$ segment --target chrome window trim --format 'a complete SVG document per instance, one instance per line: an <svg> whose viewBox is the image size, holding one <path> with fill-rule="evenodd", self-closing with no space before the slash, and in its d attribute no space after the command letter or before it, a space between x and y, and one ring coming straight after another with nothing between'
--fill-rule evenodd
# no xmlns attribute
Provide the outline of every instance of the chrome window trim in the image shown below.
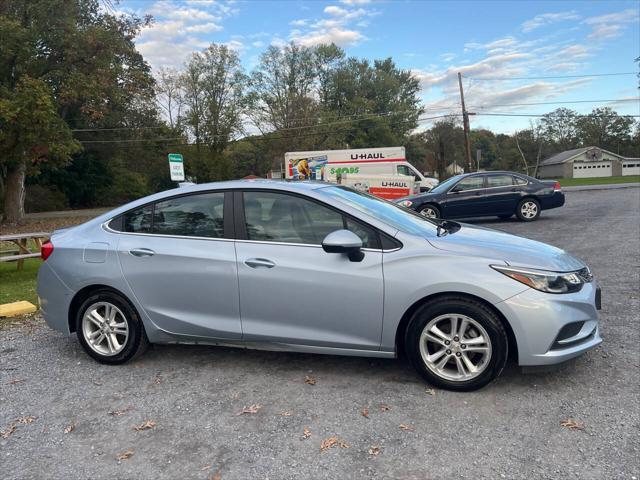
<svg viewBox="0 0 640 480"><path fill-rule="evenodd" d="M123 232L112 229L108 225L115 217L101 224L102 228L107 232L120 235L145 236L177 239L198 240L233 242L260 244L278 245L304 247L322 248L322 244L308 244L270 241L260 240L228 239L224 238L212 237L186 236L161 234L134 232ZM400 250L403 247L397 247L397 248L385 250L385 249L362 248L361 250L367 252L382 252L387 253Z"/></svg>

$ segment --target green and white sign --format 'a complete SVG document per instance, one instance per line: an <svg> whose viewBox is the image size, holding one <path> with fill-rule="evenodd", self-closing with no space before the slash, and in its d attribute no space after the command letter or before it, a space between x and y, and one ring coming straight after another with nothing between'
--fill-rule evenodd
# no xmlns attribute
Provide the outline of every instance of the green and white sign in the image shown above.
<svg viewBox="0 0 640 480"><path fill-rule="evenodd" d="M185 180L184 169L183 158L182 154L172 153L168 155L170 171L170 177L172 181L178 181L180 182Z"/></svg>

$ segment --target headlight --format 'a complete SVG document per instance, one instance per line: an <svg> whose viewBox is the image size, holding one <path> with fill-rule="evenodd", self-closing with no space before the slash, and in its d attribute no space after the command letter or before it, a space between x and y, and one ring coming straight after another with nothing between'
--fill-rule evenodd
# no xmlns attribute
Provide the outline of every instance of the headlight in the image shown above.
<svg viewBox="0 0 640 480"><path fill-rule="evenodd" d="M592 277L588 267L574 272L553 272L529 269L491 265L492 268L509 277L539 291L556 294L569 293L580 291L583 284L591 281Z"/></svg>
<svg viewBox="0 0 640 480"><path fill-rule="evenodd" d="M405 200L397 203L402 206L408 208L412 206L413 202L412 202L409 200Z"/></svg>

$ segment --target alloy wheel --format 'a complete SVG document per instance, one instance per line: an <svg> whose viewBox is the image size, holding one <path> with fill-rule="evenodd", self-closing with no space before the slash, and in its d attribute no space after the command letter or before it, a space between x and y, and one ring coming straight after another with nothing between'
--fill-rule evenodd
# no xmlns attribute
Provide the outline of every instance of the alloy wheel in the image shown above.
<svg viewBox="0 0 640 480"><path fill-rule="evenodd" d="M82 330L84 338L91 349L101 355L108 356L112 356L121 352L126 345L129 334L129 328L127 320L124 314L118 307L111 303L107 302L99 302L93 304L87 308L84 314L82 322Z"/></svg>
<svg viewBox="0 0 640 480"><path fill-rule="evenodd" d="M520 209L521 213L524 218L529 219L535 218L538 212L538 207L536 203L532 201L527 201L522 204Z"/></svg>
<svg viewBox="0 0 640 480"><path fill-rule="evenodd" d="M419 213L419 214L428 218L437 218L437 216L436 212L433 208L429 207L422 208Z"/></svg>
<svg viewBox="0 0 640 480"><path fill-rule="evenodd" d="M485 370L491 358L492 352L491 341L487 332L480 323L468 316L457 314L444 314L433 319L424 327L420 339L420 353L425 366L432 372L441 378L451 381L467 381L477 377Z"/></svg>

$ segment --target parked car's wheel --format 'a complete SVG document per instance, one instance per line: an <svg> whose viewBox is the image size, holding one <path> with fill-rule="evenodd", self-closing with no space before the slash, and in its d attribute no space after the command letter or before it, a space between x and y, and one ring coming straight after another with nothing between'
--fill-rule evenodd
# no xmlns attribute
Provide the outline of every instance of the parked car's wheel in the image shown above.
<svg viewBox="0 0 640 480"><path fill-rule="evenodd" d="M541 210L540 205L538 201L532 198L525 198L519 202L516 212L516 214L521 221L532 221L538 218Z"/></svg>
<svg viewBox="0 0 640 480"><path fill-rule="evenodd" d="M480 302L462 296L452 295L439 298L425 304L416 311L409 322L405 337L405 346L408 357L416 369L429 383L445 389L460 391L469 391L481 388L493 380L502 372L508 358L508 340L504 326L494 312Z"/></svg>
<svg viewBox="0 0 640 480"><path fill-rule="evenodd" d="M498 218L503 220L511 218L513 215L513 213L509 214L506 214L498 215Z"/></svg>
<svg viewBox="0 0 640 480"><path fill-rule="evenodd" d="M97 361L107 364L123 364L138 354L143 353L147 346L148 342L142 323L135 309L121 296L109 290L102 290L95 293L85 300L77 311L76 322L76 333L81 344L87 353Z"/></svg>
<svg viewBox="0 0 640 480"><path fill-rule="evenodd" d="M441 218L441 213L437 206L430 204L428 204L423 206L418 209L418 213L428 218Z"/></svg>

